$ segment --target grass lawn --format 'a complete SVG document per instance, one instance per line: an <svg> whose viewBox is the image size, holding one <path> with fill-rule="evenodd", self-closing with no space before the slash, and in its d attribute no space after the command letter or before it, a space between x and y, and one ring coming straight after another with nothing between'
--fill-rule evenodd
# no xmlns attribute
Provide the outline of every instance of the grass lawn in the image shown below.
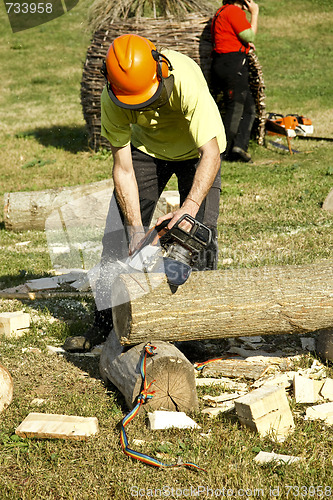
<svg viewBox="0 0 333 500"><path fill-rule="evenodd" d="M172 487L181 491L191 487L248 489L248 498L333 498L333 479L332 429L302 419L304 408L291 399L296 425L295 432L283 443L275 443L241 428L234 413L211 420L199 413L193 416L208 437L198 437L198 432L173 430L152 434L146 428L144 411L129 425L129 437L145 440L145 445L138 450L172 463L180 456L207 469L207 474L180 468L157 470L131 460L120 450L119 423L127 410L122 396L118 391L105 388L98 374L98 359L54 356L48 353L46 345L60 345L67 336L81 331L92 319L92 300L82 299L32 301L0 300L0 311L26 310L32 317L32 328L20 339L0 338L0 362L10 370L14 381L14 401L0 417L0 498L21 499L123 499L140 497L138 487L148 498L147 488L162 489L159 498L165 498ZM15 34L11 33L4 6L0 10L0 195L13 191L29 191L94 182L111 177L112 163L109 152L89 150L80 101L80 84L82 69L91 35L87 26L87 14L91 1L82 0L72 11L48 24ZM250 144L254 165L223 163L219 228L220 268L258 267L266 265L308 264L333 258L333 216L322 210L322 204L333 185L333 146L330 142L295 139L292 146L301 152L293 155L275 148L267 142L266 148ZM267 112L303 114L312 119L316 136L333 137L333 6L331 0L261 0L259 31L256 42L257 52L264 71ZM0 217L0 289L24 282L28 278L48 275L52 267L45 234L39 231L10 232L5 230L2 211ZM19 439L14 434L16 426L32 411L98 417L101 433L85 442ZM259 449L300 456L306 461L291 466L257 465L252 460ZM313 356L309 355L298 361L303 367L312 365ZM282 339L293 346L299 346L299 338ZM36 398L44 400L39 408L31 402ZM201 498L215 498L206 491L202 490ZM333 369L328 366L327 374L333 377ZM288 485L296 486L288 494Z"/></svg>

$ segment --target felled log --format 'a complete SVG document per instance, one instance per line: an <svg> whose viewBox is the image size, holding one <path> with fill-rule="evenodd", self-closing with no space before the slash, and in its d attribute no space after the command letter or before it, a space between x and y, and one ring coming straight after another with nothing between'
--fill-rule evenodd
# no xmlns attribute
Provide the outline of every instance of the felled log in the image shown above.
<svg viewBox="0 0 333 500"><path fill-rule="evenodd" d="M57 218L67 227L80 225L85 226L90 224L104 226L111 195L113 191L113 180L104 180L99 182L69 187L64 187L39 191L25 192L15 192L5 193L4 198L4 223L7 230L19 231L28 229L45 230L45 220L54 212Z"/></svg>
<svg viewBox="0 0 333 500"><path fill-rule="evenodd" d="M110 178L102 181L76 186L28 192L12 192L4 194L4 221L6 230L20 231L28 229L42 230L67 229L75 229L79 227L87 228L91 227L104 229L111 199L113 192L113 182ZM179 207L179 192L170 190L163 192L157 204L152 220L155 221L159 217ZM59 242L64 241L60 235Z"/></svg>
<svg viewBox="0 0 333 500"><path fill-rule="evenodd" d="M162 409L176 411L192 411L198 409L194 370L193 366L181 352L174 345L158 341L153 343L156 348L154 357L148 356L146 364L146 379L148 384L153 381L152 390L156 391L152 399L148 400L144 407L152 411ZM140 371L140 365L144 350L145 343L138 344L125 352L120 344L113 330L103 348L100 359L100 373L105 383L112 382L124 396L129 409L134 407L142 387L142 377Z"/></svg>
<svg viewBox="0 0 333 500"><path fill-rule="evenodd" d="M13 398L13 381L11 376L8 370L4 366L0 365L0 413L8 407L11 402Z"/></svg>
<svg viewBox="0 0 333 500"><path fill-rule="evenodd" d="M141 342L161 340L173 341L273 334L301 334L320 329L333 327L333 265L329 261L311 265L213 271L192 273L188 281L173 294L163 275L143 274L134 274L120 275L114 284L112 295L114 303L113 312L115 332L122 344L136 344Z"/></svg>

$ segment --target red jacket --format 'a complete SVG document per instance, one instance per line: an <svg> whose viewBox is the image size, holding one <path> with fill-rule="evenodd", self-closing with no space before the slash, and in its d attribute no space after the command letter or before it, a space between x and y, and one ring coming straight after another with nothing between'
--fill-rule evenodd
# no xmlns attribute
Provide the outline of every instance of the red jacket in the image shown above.
<svg viewBox="0 0 333 500"><path fill-rule="evenodd" d="M247 53L249 50L248 44L242 41L239 36L241 32L251 28L251 24L247 19L245 12L240 8L232 4L228 4L222 6L216 13L212 21L211 32L213 41L214 51L218 53L225 53L242 51Z"/></svg>

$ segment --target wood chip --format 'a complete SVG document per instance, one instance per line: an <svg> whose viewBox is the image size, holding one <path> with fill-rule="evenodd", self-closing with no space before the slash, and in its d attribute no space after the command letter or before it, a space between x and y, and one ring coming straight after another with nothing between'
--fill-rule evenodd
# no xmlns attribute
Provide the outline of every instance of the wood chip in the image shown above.
<svg viewBox="0 0 333 500"><path fill-rule="evenodd" d="M277 454L273 452L267 452L261 451L255 456L254 461L260 464L264 464L272 462L274 462L282 464L292 464L300 461L303 459L300 457L291 456L289 455Z"/></svg>
<svg viewBox="0 0 333 500"><path fill-rule="evenodd" d="M86 438L96 434L99 431L97 417L88 417L74 416L40 413L29 413L29 414L14 432L22 438L57 438L79 440L85 440Z"/></svg>
<svg viewBox="0 0 333 500"><path fill-rule="evenodd" d="M212 361L201 370L205 376L219 376L235 378L243 378L251 380L256 380L263 376L263 375L269 367L269 364L264 364L260 361L256 363L248 363L247 361L235 359L230 360Z"/></svg>

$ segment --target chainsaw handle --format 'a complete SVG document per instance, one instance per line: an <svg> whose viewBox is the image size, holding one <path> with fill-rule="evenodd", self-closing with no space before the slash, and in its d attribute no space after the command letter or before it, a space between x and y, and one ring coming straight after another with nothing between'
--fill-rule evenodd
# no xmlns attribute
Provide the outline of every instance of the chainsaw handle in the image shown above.
<svg viewBox="0 0 333 500"><path fill-rule="evenodd" d="M177 229L183 232L184 234L189 235L195 239L199 240L202 244L203 241L207 247L210 244L212 239L212 233L210 229L199 221L188 214L183 214L178 220L175 224L172 229ZM188 232L183 230L179 225L185 220L192 225L192 229ZM207 239L200 238L200 230L204 231L207 235Z"/></svg>

